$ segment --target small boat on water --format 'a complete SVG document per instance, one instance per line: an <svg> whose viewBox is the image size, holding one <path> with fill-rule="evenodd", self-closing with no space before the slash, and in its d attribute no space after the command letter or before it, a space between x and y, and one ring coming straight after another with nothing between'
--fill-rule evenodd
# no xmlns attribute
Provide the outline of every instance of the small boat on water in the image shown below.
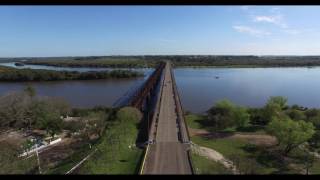
<svg viewBox="0 0 320 180"><path fill-rule="evenodd" d="M215 76L215 79L219 79L219 76Z"/></svg>
<svg viewBox="0 0 320 180"><path fill-rule="evenodd" d="M15 62L15 64L14 62L15 66L24 66L24 64L20 62Z"/></svg>

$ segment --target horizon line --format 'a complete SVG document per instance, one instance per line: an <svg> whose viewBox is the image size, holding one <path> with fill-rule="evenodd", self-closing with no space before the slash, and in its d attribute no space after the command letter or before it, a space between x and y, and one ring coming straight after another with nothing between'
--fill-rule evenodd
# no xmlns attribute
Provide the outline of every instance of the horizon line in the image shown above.
<svg viewBox="0 0 320 180"><path fill-rule="evenodd" d="M165 54L144 54L146 55L140 54L142 55L77 55L59 56L16 56L4 57L0 57L1 59L8 58L56 58L75 57L110 57L115 56L119 57L124 56L122 57L130 56L134 57L135 56L256 56L260 57L267 56L275 57L288 56L286 57L293 56L320 56L320 54L318 55L288 55L290 54L284 55L263 55L245 54L205 54Z"/></svg>

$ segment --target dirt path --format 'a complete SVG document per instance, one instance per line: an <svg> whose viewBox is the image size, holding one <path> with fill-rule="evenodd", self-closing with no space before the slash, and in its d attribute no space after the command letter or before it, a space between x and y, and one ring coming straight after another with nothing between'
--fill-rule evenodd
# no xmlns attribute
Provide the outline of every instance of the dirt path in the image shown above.
<svg viewBox="0 0 320 180"><path fill-rule="evenodd" d="M232 134L234 133L213 133L206 131L208 130L201 129L197 129L189 128L190 135L193 136L200 136L215 139L220 138L237 139L241 139L246 141L252 144L254 144L258 146L272 146L276 144L277 144L277 142L276 138L267 134L263 134L243 133L239 133L239 132Z"/></svg>
<svg viewBox="0 0 320 180"><path fill-rule="evenodd" d="M272 146L276 144L277 144L277 139L275 137L265 134L238 134L238 133L229 137L229 138L234 139L240 139L247 140L245 141L252 143L250 144L254 144L258 146Z"/></svg>
<svg viewBox="0 0 320 180"><path fill-rule="evenodd" d="M228 169L230 169L234 174L238 174L237 168L234 165L231 161L227 159L220 153L212 149L205 147L200 146L195 144L192 144L191 149L192 147L192 151L201 156L203 156L209 159L222 164L223 165Z"/></svg>

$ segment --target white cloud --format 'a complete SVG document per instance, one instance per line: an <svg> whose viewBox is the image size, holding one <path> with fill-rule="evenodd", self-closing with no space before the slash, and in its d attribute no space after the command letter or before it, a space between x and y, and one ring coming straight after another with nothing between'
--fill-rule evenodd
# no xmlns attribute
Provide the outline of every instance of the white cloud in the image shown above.
<svg viewBox="0 0 320 180"><path fill-rule="evenodd" d="M246 26L233 26L233 30L234 29L239 32L241 33L245 33L256 36L261 36L270 35L270 33L266 31L261 30L254 28Z"/></svg>
<svg viewBox="0 0 320 180"><path fill-rule="evenodd" d="M273 15L271 16L254 16L253 19L254 22L265 22L274 24L281 27L282 28L287 28L287 24L284 21L282 17L282 15Z"/></svg>
<svg viewBox="0 0 320 180"><path fill-rule="evenodd" d="M276 18L275 17L265 16L256 16L254 19L254 21L259 22L268 22L272 23L276 22Z"/></svg>

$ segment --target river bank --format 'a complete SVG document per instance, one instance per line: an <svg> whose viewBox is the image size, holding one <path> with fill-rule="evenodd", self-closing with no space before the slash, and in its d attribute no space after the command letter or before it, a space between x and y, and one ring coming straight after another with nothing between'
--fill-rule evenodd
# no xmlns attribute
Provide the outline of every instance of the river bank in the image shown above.
<svg viewBox="0 0 320 180"><path fill-rule="evenodd" d="M4 66L0 66L0 81L7 82L14 82L37 81L51 81L74 80L94 80L101 79L130 78L134 78L143 76L143 73L138 72L129 70L122 70L100 71L90 71L86 72L68 71L57 71L53 70L35 69L18 69Z"/></svg>

